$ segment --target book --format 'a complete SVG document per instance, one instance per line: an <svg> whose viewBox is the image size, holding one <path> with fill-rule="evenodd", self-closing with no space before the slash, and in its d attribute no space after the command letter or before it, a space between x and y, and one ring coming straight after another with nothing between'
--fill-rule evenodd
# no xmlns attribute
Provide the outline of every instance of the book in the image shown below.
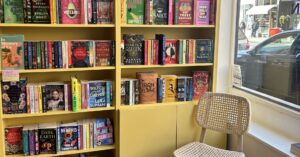
<svg viewBox="0 0 300 157"><path fill-rule="evenodd" d="M112 46L112 42L110 41L95 41L95 66L109 66L113 63L111 63L112 51L113 51Z"/></svg>
<svg viewBox="0 0 300 157"><path fill-rule="evenodd" d="M0 3L0 23L4 23L4 13L3 2L4 4L3 0L1 0Z"/></svg>
<svg viewBox="0 0 300 157"><path fill-rule="evenodd" d="M173 25L174 23L174 9L175 5L174 0L169 0L168 7L168 23L169 25Z"/></svg>
<svg viewBox="0 0 300 157"><path fill-rule="evenodd" d="M164 84L165 82L165 88L163 102L175 102L177 97L177 76L175 75L160 75L162 76L160 77L165 79Z"/></svg>
<svg viewBox="0 0 300 157"><path fill-rule="evenodd" d="M178 56L177 47L178 43L177 45L177 40L166 40L165 57L165 64L177 64L178 62Z"/></svg>
<svg viewBox="0 0 300 157"><path fill-rule="evenodd" d="M1 59L1 64L2 70L9 70L24 69L24 45L23 47L24 36L22 35L0 35L0 39Z"/></svg>
<svg viewBox="0 0 300 157"><path fill-rule="evenodd" d="M108 118L97 118L95 122L95 137L94 137L96 140L95 145L97 146L108 145L112 145L113 143L113 128L111 120Z"/></svg>
<svg viewBox="0 0 300 157"><path fill-rule="evenodd" d="M57 145L56 147L57 141L56 143L57 137L56 138L57 134L56 128L58 126L55 124L48 123L46 124L39 124L38 134L39 138L39 154L55 154L58 152L56 151Z"/></svg>
<svg viewBox="0 0 300 157"><path fill-rule="evenodd" d="M71 51L69 55L70 55L71 60L69 62L69 68L76 67L89 67L90 65L89 52L90 50L89 41L71 41Z"/></svg>
<svg viewBox="0 0 300 157"><path fill-rule="evenodd" d="M64 124L61 124L59 129L60 137L60 145L61 151L74 150L78 150L78 128L77 123L68 123Z"/></svg>
<svg viewBox="0 0 300 157"><path fill-rule="evenodd" d="M186 24L190 25L193 24L193 12L194 8L193 5L194 1L192 0L176 0L175 9L175 23L173 24Z"/></svg>
<svg viewBox="0 0 300 157"><path fill-rule="evenodd" d="M62 24L80 24L82 23L81 18L82 11L81 10L81 4L81 0L61 0L61 4L60 2L61 8L61 20Z"/></svg>
<svg viewBox="0 0 300 157"><path fill-rule="evenodd" d="M209 78L210 80L209 72L207 71L196 71L194 72L193 73L193 100L199 100L199 98L201 98L204 94L206 92L209 90Z"/></svg>
<svg viewBox="0 0 300 157"><path fill-rule="evenodd" d="M300 143L295 143L291 145L291 147L290 151L294 154L298 156L300 156Z"/></svg>
<svg viewBox="0 0 300 157"><path fill-rule="evenodd" d="M42 86L42 98L43 108L43 112L56 111L64 111L65 109L66 104L65 103L65 91L64 83L46 83L46 84Z"/></svg>
<svg viewBox="0 0 300 157"><path fill-rule="evenodd" d="M48 0L32 0L31 3L31 17L32 23L44 23L48 24L51 23L50 10L50 1Z"/></svg>
<svg viewBox="0 0 300 157"><path fill-rule="evenodd" d="M7 23L24 23L23 3L23 0L3 0L4 16L4 22Z"/></svg>
<svg viewBox="0 0 300 157"><path fill-rule="evenodd" d="M196 61L194 62L199 63L212 63L213 61L213 41L209 39L198 39L198 41L197 39L195 43L196 45L195 51L196 59L195 57Z"/></svg>
<svg viewBox="0 0 300 157"><path fill-rule="evenodd" d="M163 34L156 34L155 37L156 41L157 39L159 43L158 50L158 64L165 65L166 57L166 36Z"/></svg>
<svg viewBox="0 0 300 157"><path fill-rule="evenodd" d="M88 82L87 85L88 101L88 105L90 108L105 107L106 107L107 103L106 98L106 82L102 81L91 81L93 82Z"/></svg>
<svg viewBox="0 0 300 157"><path fill-rule="evenodd" d="M147 72L149 73L144 72L142 73L137 73L137 78L139 81L139 94L140 98L139 100L141 104L147 104L156 103L157 101L157 82L158 74L153 72Z"/></svg>
<svg viewBox="0 0 300 157"><path fill-rule="evenodd" d="M22 136L22 128L24 127L18 126L15 127L5 128L5 154L8 155L18 154L23 153Z"/></svg>
<svg viewBox="0 0 300 157"><path fill-rule="evenodd" d="M186 87L186 81L187 81L185 77L178 77L177 80L177 101L185 101L186 99L186 90L185 85Z"/></svg>
<svg viewBox="0 0 300 157"><path fill-rule="evenodd" d="M144 64L143 44L144 37L143 35L129 34L124 34L123 37L125 43L124 44L124 51L125 55L124 62L125 65L140 65Z"/></svg>
<svg viewBox="0 0 300 157"><path fill-rule="evenodd" d="M168 1L166 0L153 0L153 10L152 15L153 13L153 18L154 24L168 24ZM151 12L150 13L151 15Z"/></svg>
<svg viewBox="0 0 300 157"><path fill-rule="evenodd" d="M210 12L210 0L197 0L195 1L194 16L195 14L194 18L195 18L194 24L199 25L207 25L209 24Z"/></svg>
<svg viewBox="0 0 300 157"><path fill-rule="evenodd" d="M3 114L8 114L23 113L27 113L27 108L26 87L26 83L27 83L26 79L22 78L19 81L15 82L2 82L2 104Z"/></svg>
<svg viewBox="0 0 300 157"><path fill-rule="evenodd" d="M210 0L210 12L209 16L210 14L209 19L209 24L214 25L215 25L215 20L216 12L217 4L216 0Z"/></svg>
<svg viewBox="0 0 300 157"><path fill-rule="evenodd" d="M144 0L127 0L127 24L143 24L144 22Z"/></svg>
<svg viewBox="0 0 300 157"><path fill-rule="evenodd" d="M114 4L112 0L97 0L97 23L102 24L111 24L113 21L113 13L114 11L113 6Z"/></svg>

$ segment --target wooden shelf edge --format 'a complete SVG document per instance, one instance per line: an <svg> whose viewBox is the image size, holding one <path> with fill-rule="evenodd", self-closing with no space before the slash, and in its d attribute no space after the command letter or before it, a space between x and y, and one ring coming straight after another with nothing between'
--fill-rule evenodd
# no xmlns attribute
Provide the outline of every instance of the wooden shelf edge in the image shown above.
<svg viewBox="0 0 300 157"><path fill-rule="evenodd" d="M52 28L73 28L71 27L78 28L106 28L113 27L111 28L115 27L115 24L0 24L0 27L35 27Z"/></svg>
<svg viewBox="0 0 300 157"><path fill-rule="evenodd" d="M129 105L121 105L119 109L123 109L121 110L125 109L126 110L135 109L148 108L155 107L170 106L186 105L197 105L198 101L186 101L182 102L174 102L162 103L146 104Z"/></svg>
<svg viewBox="0 0 300 157"><path fill-rule="evenodd" d="M24 118L36 117L51 116L63 115L70 114L79 114L84 113L95 112L106 111L115 110L115 107L105 107L101 108L98 108L82 110L77 112L65 111L53 112L41 113L37 113L29 114L31 113L17 114L4 114L2 115L2 119L7 119Z"/></svg>
<svg viewBox="0 0 300 157"><path fill-rule="evenodd" d="M126 28L215 28L215 25L148 25L144 24L146 25L140 24L122 24L121 27Z"/></svg>
<svg viewBox="0 0 300 157"><path fill-rule="evenodd" d="M198 67L203 66L203 67L206 66L213 66L213 63L199 63L195 64L178 64L162 65L124 65L120 67L123 69L128 69L143 68L171 68L186 67L196 67L200 66Z"/></svg>
<svg viewBox="0 0 300 157"><path fill-rule="evenodd" d="M42 157L59 156L70 155L84 153L95 152L100 151L111 150L115 149L115 145L109 145L105 146L99 146L95 148L85 149L87 150L80 150L64 151L60 152L56 154L38 154L40 155L26 156L29 157ZM24 155L20 154L16 154L18 155L5 155L8 157L24 157Z"/></svg>
<svg viewBox="0 0 300 157"><path fill-rule="evenodd" d="M68 72L85 71L90 71L107 70L113 70L116 68L113 66L106 66L108 67L102 66L104 67L94 67L80 68L76 68L60 69L40 69L24 70L19 70L19 73L44 73L61 72ZM0 71L1 74L3 72L1 71Z"/></svg>

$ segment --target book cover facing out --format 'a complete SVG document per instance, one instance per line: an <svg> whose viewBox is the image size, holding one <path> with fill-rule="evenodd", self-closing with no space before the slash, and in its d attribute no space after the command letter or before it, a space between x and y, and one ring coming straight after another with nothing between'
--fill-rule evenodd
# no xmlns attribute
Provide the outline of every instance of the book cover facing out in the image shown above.
<svg viewBox="0 0 300 157"><path fill-rule="evenodd" d="M43 112L54 111L64 111L65 109L65 97L64 84L54 84L52 85L46 85L42 87L42 98L43 108Z"/></svg>
<svg viewBox="0 0 300 157"><path fill-rule="evenodd" d="M208 0L196 0L195 5L194 16L195 14L195 24L200 25L207 25L209 24L210 6L210 1Z"/></svg>
<svg viewBox="0 0 300 157"><path fill-rule="evenodd" d="M4 22L7 23L24 23L23 5L23 1L21 0L3 0L4 4L3 3L4 13Z"/></svg>
<svg viewBox="0 0 300 157"><path fill-rule="evenodd" d="M61 151L74 150L78 150L78 126L63 126L65 127L60 127L60 139L61 141L60 145Z"/></svg>
<svg viewBox="0 0 300 157"><path fill-rule="evenodd" d="M32 10L31 14L32 22L35 23L48 23L49 25L50 21L50 4L49 0L34 0L33 2L32 0L32 4L31 8Z"/></svg>
<svg viewBox="0 0 300 157"><path fill-rule="evenodd" d="M177 40L166 40L166 44L165 47L166 45L165 54L166 52L165 57L165 64L177 64L178 57L177 46Z"/></svg>
<svg viewBox="0 0 300 157"><path fill-rule="evenodd" d="M159 74L150 72L148 73L137 73L137 79L139 79L139 91L140 99L139 99L141 104L154 103L158 102L157 101L157 81L158 75Z"/></svg>
<svg viewBox="0 0 300 157"><path fill-rule="evenodd" d="M61 0L61 10L62 20L62 24L80 24L81 22L81 12L82 14L81 7L81 0Z"/></svg>
<svg viewBox="0 0 300 157"><path fill-rule="evenodd" d="M127 24L143 24L144 22L144 0L127 0Z"/></svg>
<svg viewBox="0 0 300 157"><path fill-rule="evenodd" d="M194 1L192 0L178 0L177 4L176 2L175 15L176 13L175 18L176 23L174 24L193 24L193 9L194 11L193 5Z"/></svg>
<svg viewBox="0 0 300 157"><path fill-rule="evenodd" d="M98 0L97 3L97 23L102 24L111 24L113 21L113 13L114 11L113 6L114 4L112 0Z"/></svg>
<svg viewBox="0 0 300 157"><path fill-rule="evenodd" d="M129 34L125 34L123 37L125 41L125 49L124 51L125 55L124 64L127 65L142 65L144 62L143 45L144 36L142 35Z"/></svg>
<svg viewBox="0 0 300 157"><path fill-rule="evenodd" d="M96 41L95 44L95 48L96 52L95 57L96 55L95 60L95 65L98 66L107 66L111 65L111 60L112 54L111 56L112 52L112 42L110 41Z"/></svg>
<svg viewBox="0 0 300 157"><path fill-rule="evenodd" d="M153 10L154 24L168 24L168 1L166 0L153 0Z"/></svg>
<svg viewBox="0 0 300 157"><path fill-rule="evenodd" d="M213 61L213 41L209 39L197 39L195 43L196 43L196 55L195 60L196 58L196 63L212 63Z"/></svg>
<svg viewBox="0 0 300 157"><path fill-rule="evenodd" d="M56 129L54 128L46 128L44 129L38 129L39 141L39 148L40 154L56 154L56 138L57 140L56 133Z"/></svg>
<svg viewBox="0 0 300 157"><path fill-rule="evenodd" d="M96 81L98 82L89 82L88 85L88 106L91 108L101 107L105 107L106 105L106 82L102 81L104 82Z"/></svg>
<svg viewBox="0 0 300 157"><path fill-rule="evenodd" d="M90 66L89 53L89 41L71 41L71 65L70 63L69 67L88 67Z"/></svg>
<svg viewBox="0 0 300 157"><path fill-rule="evenodd" d="M19 154L23 153L22 138L22 131L23 127L15 127L13 128L5 128L5 151L6 155Z"/></svg>
<svg viewBox="0 0 300 157"><path fill-rule="evenodd" d="M209 72L207 71L196 71L194 72L193 73L193 100L199 100L200 97L204 95L204 93L208 91L209 89Z"/></svg>

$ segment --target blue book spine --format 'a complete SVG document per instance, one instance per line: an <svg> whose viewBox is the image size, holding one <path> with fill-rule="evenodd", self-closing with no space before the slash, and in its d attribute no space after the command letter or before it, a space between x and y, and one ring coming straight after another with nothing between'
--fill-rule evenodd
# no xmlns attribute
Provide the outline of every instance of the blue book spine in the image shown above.
<svg viewBox="0 0 300 157"><path fill-rule="evenodd" d="M177 78L177 100L180 101L185 101L186 95L185 90L186 92L186 85L185 81L186 83L186 78Z"/></svg>
<svg viewBox="0 0 300 157"><path fill-rule="evenodd" d="M78 149L80 149L82 143L81 142L81 137L82 139L81 134L81 130L82 132L80 125L76 126L78 127Z"/></svg>
<svg viewBox="0 0 300 157"><path fill-rule="evenodd" d="M62 53L62 43L60 40L58 43L58 50L59 56L58 54L59 59L58 57L59 66L57 67L62 68L63 68L63 63L62 56L63 58Z"/></svg>
<svg viewBox="0 0 300 157"><path fill-rule="evenodd" d="M96 148L97 146L97 140L96 136L97 132L97 126L95 121L93 124L93 148Z"/></svg>
<svg viewBox="0 0 300 157"><path fill-rule="evenodd" d="M95 106L91 103L90 102L89 95L90 91L89 87L89 83L86 83L87 89L87 91L86 91L88 95L87 100L87 102L88 106L87 104L88 108L92 108Z"/></svg>
<svg viewBox="0 0 300 157"><path fill-rule="evenodd" d="M23 144L22 142L23 146L23 149L24 155L29 155L29 131L27 130L23 130L22 140Z"/></svg>
<svg viewBox="0 0 300 157"><path fill-rule="evenodd" d="M57 145L56 143L57 148L57 152L60 152L61 150L61 146L60 148L61 144L61 140L60 133L60 128L59 127L55 130L57 130L57 137L56 135L57 139Z"/></svg>
<svg viewBox="0 0 300 157"><path fill-rule="evenodd" d="M32 62L33 60L32 61L33 56L32 42L28 42L28 69L32 69L33 68L33 64L32 66L33 62Z"/></svg>
<svg viewBox="0 0 300 157"><path fill-rule="evenodd" d="M110 107L111 105L111 97L110 99L111 93L110 95L111 89L111 83L112 82L108 81L106 83L106 107Z"/></svg>
<svg viewBox="0 0 300 157"><path fill-rule="evenodd" d="M188 89L186 93L187 93L186 100L187 101L192 101L193 91L193 89L192 78L188 78L186 83L188 84L186 85L187 89Z"/></svg>
<svg viewBox="0 0 300 157"><path fill-rule="evenodd" d="M179 55L179 64L183 64L183 42L181 39L179 42L179 51L178 49Z"/></svg>
<svg viewBox="0 0 300 157"><path fill-rule="evenodd" d="M164 79L162 78L158 78L157 83L158 83L157 88L157 93L158 91L157 96L157 101L158 103L162 103L163 97L163 89Z"/></svg>

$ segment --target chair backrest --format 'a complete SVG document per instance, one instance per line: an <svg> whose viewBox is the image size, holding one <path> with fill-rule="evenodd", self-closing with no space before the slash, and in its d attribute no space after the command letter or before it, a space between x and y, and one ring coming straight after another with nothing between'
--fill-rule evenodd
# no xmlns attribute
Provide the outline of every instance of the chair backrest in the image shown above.
<svg viewBox="0 0 300 157"><path fill-rule="evenodd" d="M209 129L222 132L229 134L242 135L247 131L249 125L250 117L250 104L247 99L242 97L229 94L218 93L206 92L200 99L198 105L197 116L196 118L199 125L203 128Z"/></svg>

